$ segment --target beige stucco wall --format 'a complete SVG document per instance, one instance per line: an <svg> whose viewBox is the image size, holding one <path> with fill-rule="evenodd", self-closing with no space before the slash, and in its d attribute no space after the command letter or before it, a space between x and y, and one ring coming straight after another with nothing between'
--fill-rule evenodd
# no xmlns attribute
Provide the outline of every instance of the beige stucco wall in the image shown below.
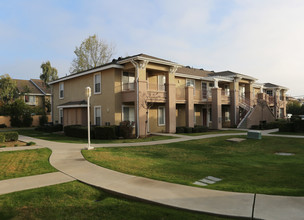
<svg viewBox="0 0 304 220"><path fill-rule="evenodd" d="M163 104L154 104L152 108L150 109L149 110L149 131L152 132L165 132L166 130L166 126L164 125L159 126L158 123L158 107L161 106L166 106Z"/></svg>
<svg viewBox="0 0 304 220"><path fill-rule="evenodd" d="M102 122L102 126L106 122L110 122L111 124L115 124L117 116L114 112L120 107L115 104L115 98L113 98L113 94L119 90L119 84L116 82L121 75L121 70L116 70L112 68L101 72L98 72L82 76L64 81L64 98L59 100L59 83L53 84L53 99L54 107L53 105L54 122L59 122L59 110L56 106L69 102L74 101L78 101L87 100L85 93L85 87L90 86L92 91L92 95L90 99L90 107L91 105L90 114L90 119L92 124L94 124L94 106L101 106ZM94 75L97 73L101 73L101 94L94 94Z"/></svg>
<svg viewBox="0 0 304 220"><path fill-rule="evenodd" d="M184 105L177 105L176 112L176 124L177 128L179 126L186 126L186 106Z"/></svg>
<svg viewBox="0 0 304 220"><path fill-rule="evenodd" d="M274 121L275 121L275 118L270 109L268 106L263 106L260 104L258 104L253 110L253 111L249 116L247 119L247 128L251 128L252 125L259 125L260 123L260 121L267 121L267 123Z"/></svg>

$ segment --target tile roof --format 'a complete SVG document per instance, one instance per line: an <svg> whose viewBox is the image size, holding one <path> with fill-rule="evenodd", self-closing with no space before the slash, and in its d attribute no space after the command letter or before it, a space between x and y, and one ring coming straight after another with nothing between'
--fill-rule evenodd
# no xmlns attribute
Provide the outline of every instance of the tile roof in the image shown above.
<svg viewBox="0 0 304 220"><path fill-rule="evenodd" d="M213 73L212 71L208 71L200 69L193 68L186 66L188 67L183 66L185 67L179 67L176 72L177 73L192 75L197 76L204 77L208 77L209 75L209 74Z"/></svg>
<svg viewBox="0 0 304 220"><path fill-rule="evenodd" d="M232 76L240 76L247 79L252 79L256 80L255 78L244 74L234 72L227 70L228 71L215 72L209 75L212 76L225 76L223 77Z"/></svg>
<svg viewBox="0 0 304 220"><path fill-rule="evenodd" d="M39 79L24 80L18 79L13 79L16 83L17 89L18 87L19 92L28 92L24 90L26 87L29 88L29 93L45 95L44 94L43 92L50 94L51 93L50 88L47 88L43 81ZM31 82L32 81L34 82Z"/></svg>
<svg viewBox="0 0 304 220"><path fill-rule="evenodd" d="M52 88L48 87L47 86L42 80L38 79L31 79L31 81L35 83L43 92L47 94L51 94L51 89Z"/></svg>
<svg viewBox="0 0 304 220"><path fill-rule="evenodd" d="M62 104L61 104L58 106L64 107L64 106L79 105L87 105L87 101L83 100L79 101L72 101Z"/></svg>

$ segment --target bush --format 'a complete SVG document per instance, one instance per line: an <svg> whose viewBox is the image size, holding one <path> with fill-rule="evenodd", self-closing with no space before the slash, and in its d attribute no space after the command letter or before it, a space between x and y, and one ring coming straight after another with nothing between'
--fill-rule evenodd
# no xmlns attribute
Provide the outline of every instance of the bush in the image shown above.
<svg viewBox="0 0 304 220"><path fill-rule="evenodd" d="M18 139L18 132L1 132L0 136L1 135L3 135L5 139L4 138L5 142L12 141L17 141Z"/></svg>
<svg viewBox="0 0 304 220"><path fill-rule="evenodd" d="M43 126L48 123L48 118L46 114L42 114L39 118L39 125L42 126Z"/></svg>
<svg viewBox="0 0 304 220"><path fill-rule="evenodd" d="M118 126L97 126L99 127L95 127L95 138L98 139L115 139L117 138L116 133L116 127Z"/></svg>
<svg viewBox="0 0 304 220"><path fill-rule="evenodd" d="M2 134L0 134L0 143L4 143L5 141L5 136Z"/></svg>
<svg viewBox="0 0 304 220"><path fill-rule="evenodd" d="M131 138L132 138L133 134L134 125L134 121L132 124L130 121L124 121L120 123L120 130L119 128L120 134L121 136L126 139Z"/></svg>
<svg viewBox="0 0 304 220"><path fill-rule="evenodd" d="M180 127L176 127L176 133L185 133L185 127L181 126Z"/></svg>
<svg viewBox="0 0 304 220"><path fill-rule="evenodd" d="M0 124L0 128L6 128L7 127L6 124Z"/></svg>
<svg viewBox="0 0 304 220"><path fill-rule="evenodd" d="M185 127L185 131L184 129L185 133L193 133L193 128L191 127Z"/></svg>
<svg viewBox="0 0 304 220"><path fill-rule="evenodd" d="M56 132L61 131L63 130L63 126L60 124L54 124L56 125L50 124L45 124L45 125L37 127L37 128L34 129L38 131L49 132Z"/></svg>
<svg viewBox="0 0 304 220"><path fill-rule="evenodd" d="M208 127L203 126L199 125L195 125L195 127L193 129L193 133L197 133L206 132L208 131Z"/></svg>
<svg viewBox="0 0 304 220"><path fill-rule="evenodd" d="M287 123L281 124L279 128L279 131L282 132L292 132L296 131L294 129L294 124L293 122L289 122Z"/></svg>
<svg viewBox="0 0 304 220"><path fill-rule="evenodd" d="M27 127L31 126L33 120L31 116L32 111L30 107L24 103L25 102L19 99L18 99L13 102L13 103L9 105L9 115L11 118L11 126L14 127Z"/></svg>
<svg viewBox="0 0 304 220"><path fill-rule="evenodd" d="M298 120L294 121L294 131L297 132L304 132L304 120Z"/></svg>
<svg viewBox="0 0 304 220"><path fill-rule="evenodd" d="M88 138L88 131L86 126L76 125L69 125L64 127L64 133L66 136L73 137L84 138ZM94 137L94 129L92 126L90 130L90 135L93 140Z"/></svg>
<svg viewBox="0 0 304 220"><path fill-rule="evenodd" d="M252 125L251 128L253 130L259 130L260 128L260 126L258 125Z"/></svg>
<svg viewBox="0 0 304 220"><path fill-rule="evenodd" d="M25 127L30 127L32 125L33 119L31 116L31 113L29 112L25 112L22 118L22 126Z"/></svg>
<svg viewBox="0 0 304 220"><path fill-rule="evenodd" d="M32 142L28 142L27 141L26 146L31 146L36 144L37 143L30 141Z"/></svg>

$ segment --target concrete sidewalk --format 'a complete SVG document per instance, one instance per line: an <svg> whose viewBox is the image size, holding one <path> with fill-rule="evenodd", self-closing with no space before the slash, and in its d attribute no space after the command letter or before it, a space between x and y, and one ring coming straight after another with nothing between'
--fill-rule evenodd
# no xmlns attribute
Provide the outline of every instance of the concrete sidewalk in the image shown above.
<svg viewBox="0 0 304 220"><path fill-rule="evenodd" d="M50 173L38 175L23 177L15 178L11 179L3 180L0 181L0 195L18 191L43 187L62 183L69 182L75 180L75 179L60 172L52 172L54 173Z"/></svg>
<svg viewBox="0 0 304 220"><path fill-rule="evenodd" d="M50 159L51 164L60 171L81 181L97 187L132 197L169 206L191 210L228 216L243 217L251 218L252 217L264 219L303 219L304 213L304 197L287 197L279 196L257 195L255 201L254 207L254 194L227 192L187 186L159 181L125 174L103 168L88 162L82 156L81 151L85 146L85 144L71 144L52 142L21 136L20 139L27 141L35 141L39 146L51 148L53 152ZM115 144L95 144L94 147L108 147L150 145L169 143L206 138L221 136L240 135L244 135L244 133L230 133L232 134L194 136L190 136L159 141L135 143ZM265 131L264 135L269 135Z"/></svg>

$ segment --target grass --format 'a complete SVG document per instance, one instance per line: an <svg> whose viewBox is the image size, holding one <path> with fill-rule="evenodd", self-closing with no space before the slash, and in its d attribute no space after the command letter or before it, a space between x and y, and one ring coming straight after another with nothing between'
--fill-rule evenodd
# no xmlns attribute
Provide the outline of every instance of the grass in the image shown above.
<svg viewBox="0 0 304 220"><path fill-rule="evenodd" d="M295 135L304 136L304 133L289 132L273 132L269 134L285 135Z"/></svg>
<svg viewBox="0 0 304 220"><path fill-rule="evenodd" d="M222 134L237 133L245 133L248 131L238 130L219 130L215 131L217 130L211 131L213 130L205 132L197 133L180 133L180 135L196 136L204 135L215 134Z"/></svg>
<svg viewBox="0 0 304 220"><path fill-rule="evenodd" d="M36 189L23 191L0 196L0 219L4 220L7 219L108 219L154 219L194 219L219 220L224 218L186 211L178 210L157 205L153 205L139 202L115 196L79 182L74 181L72 182Z"/></svg>
<svg viewBox="0 0 304 220"><path fill-rule="evenodd" d="M25 129L27 130L18 130L18 134L45 140L58 142L69 143L86 143L89 141L85 138L68 137L63 134L57 133L50 133L33 130ZM91 143L95 144L110 143L126 143L143 142L160 140L171 139L176 137L168 136L158 136L152 135L146 138L132 139L125 139L107 140L103 140L91 139Z"/></svg>
<svg viewBox="0 0 304 220"><path fill-rule="evenodd" d="M43 149L17 151L3 152L0 153L0 180L8 179L13 178L27 176L40 174L54 172L57 170L50 165L48 160L51 154L51 150L45 148L41 148Z"/></svg>
<svg viewBox="0 0 304 220"><path fill-rule="evenodd" d="M304 196L304 147L304 139L299 139L276 137L265 137L261 140L246 139L245 141L238 143L234 143L226 141L230 136L227 136L161 145L117 148L101 148L90 151L81 151L86 159L94 163L107 168L121 172L150 178L170 182L195 186L192 183L207 176L213 176L224 179L222 181L212 185L208 185L206 188L229 191L283 195L300 196ZM274 152L286 152L295 153L295 156L283 156L275 155ZM232 136L235 137L245 137L243 136Z"/></svg>

